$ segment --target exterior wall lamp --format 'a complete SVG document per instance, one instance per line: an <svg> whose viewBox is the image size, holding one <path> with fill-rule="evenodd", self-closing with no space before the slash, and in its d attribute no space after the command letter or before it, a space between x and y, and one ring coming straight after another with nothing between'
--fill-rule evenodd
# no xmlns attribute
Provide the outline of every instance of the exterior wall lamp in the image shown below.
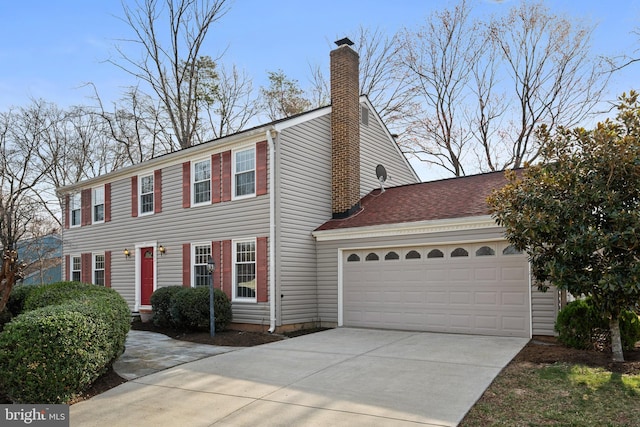
<svg viewBox="0 0 640 427"><path fill-rule="evenodd" d="M166 248L162 245L160 245L158 249L158 250L160 254L160 255L164 255L166 252Z"/></svg>
<svg viewBox="0 0 640 427"><path fill-rule="evenodd" d="M127 259L128 258L129 258L131 254L130 253L130 252L126 247L123 252L123 253Z"/></svg>

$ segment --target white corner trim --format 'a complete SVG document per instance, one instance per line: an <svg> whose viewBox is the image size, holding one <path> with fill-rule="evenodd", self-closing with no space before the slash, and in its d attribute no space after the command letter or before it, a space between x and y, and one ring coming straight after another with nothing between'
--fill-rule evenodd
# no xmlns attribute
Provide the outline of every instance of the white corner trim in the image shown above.
<svg viewBox="0 0 640 427"><path fill-rule="evenodd" d="M399 223L329 230L321 230L312 232L313 237L318 241L328 241L350 239L358 239L421 234L467 230L486 228L500 228L492 217L488 215L471 217L403 223Z"/></svg>

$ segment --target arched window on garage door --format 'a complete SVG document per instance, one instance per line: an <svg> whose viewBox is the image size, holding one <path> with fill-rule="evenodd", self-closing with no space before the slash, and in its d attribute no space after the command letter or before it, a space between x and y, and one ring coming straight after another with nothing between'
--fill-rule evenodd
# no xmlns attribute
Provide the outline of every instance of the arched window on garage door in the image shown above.
<svg viewBox="0 0 640 427"><path fill-rule="evenodd" d="M427 254L427 258L429 259L438 258L442 258L444 257L444 253L441 250L437 249L433 249Z"/></svg>
<svg viewBox="0 0 640 427"><path fill-rule="evenodd" d="M468 257L469 255L468 251L463 248L459 247L460 248L457 248L451 252L451 257Z"/></svg>
<svg viewBox="0 0 640 427"><path fill-rule="evenodd" d="M387 260L397 260L399 259L399 255L395 252L393 251L391 251L386 254L384 259Z"/></svg>
<svg viewBox="0 0 640 427"><path fill-rule="evenodd" d="M348 258L347 257L347 262L356 262L360 261L360 257L357 254L353 253L355 254L350 254Z"/></svg>
<svg viewBox="0 0 640 427"><path fill-rule="evenodd" d="M379 256L375 253L372 252L368 254L365 259L367 261L377 261L379 260Z"/></svg>
<svg viewBox="0 0 640 427"><path fill-rule="evenodd" d="M405 259L420 259L421 257L420 253L414 250L411 250L406 254Z"/></svg>
<svg viewBox="0 0 640 427"><path fill-rule="evenodd" d="M488 246L483 246L477 250L475 254L477 255L475 256L491 256L495 255L495 250L492 248Z"/></svg>
<svg viewBox="0 0 640 427"><path fill-rule="evenodd" d="M523 253L517 249L512 245L509 245L502 251L503 255L517 255Z"/></svg>

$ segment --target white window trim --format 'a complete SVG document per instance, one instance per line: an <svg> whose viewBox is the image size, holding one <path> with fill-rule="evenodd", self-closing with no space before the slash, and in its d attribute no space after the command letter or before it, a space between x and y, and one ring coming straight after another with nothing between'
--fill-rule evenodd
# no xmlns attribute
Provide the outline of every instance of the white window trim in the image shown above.
<svg viewBox="0 0 640 427"><path fill-rule="evenodd" d="M70 254L69 257L69 279L70 281L74 281L73 276L74 271L75 271L79 272L80 276L78 281L81 282L82 280L82 258L81 254ZM80 259L80 268L79 270L75 270L73 269L74 263L74 258L76 258Z"/></svg>
<svg viewBox="0 0 640 427"><path fill-rule="evenodd" d="M81 194L80 192L74 193L70 195L70 203L68 215L69 215L69 224L70 228L80 227L82 224L82 201ZM80 215L79 216L79 221L77 224L73 224L73 210L78 210ZM77 209L72 209L72 203L75 208L73 201L77 197L78 205Z"/></svg>
<svg viewBox="0 0 640 427"><path fill-rule="evenodd" d="M91 213L92 223L94 224L105 223L104 219L106 214L105 186L100 186L98 187L93 187L91 190ZM95 220L95 208L96 204L95 201L95 191L101 189L102 189L102 194L103 198L102 202L103 210L103 220Z"/></svg>
<svg viewBox="0 0 640 427"><path fill-rule="evenodd" d="M106 260L105 253L103 252L95 252L91 254L92 258L92 270L91 281L92 283L97 285L95 278L95 274L98 269L96 269L96 256L103 256L103 261L105 264L103 269L100 270L104 272L103 282L106 278ZM103 283L103 284L99 286L106 286L106 283Z"/></svg>
<svg viewBox="0 0 640 427"><path fill-rule="evenodd" d="M232 150L232 175L231 179L232 193L232 200L240 200L249 198L256 197L257 185L257 148L255 144L254 145L241 147ZM248 194L239 196L236 195L236 155L241 152L247 151L249 150L253 150L254 158L254 189L253 193Z"/></svg>
<svg viewBox="0 0 640 427"><path fill-rule="evenodd" d="M258 283L258 253L257 240L254 236L253 238L236 239L232 240L232 270L233 268L232 277L232 301L239 302L257 303ZM246 242L253 242L255 251L255 262L255 295L253 298L241 297L237 297L237 270L236 266L237 254L237 244Z"/></svg>
<svg viewBox="0 0 640 427"><path fill-rule="evenodd" d="M196 288L195 277L195 265L196 267L195 258L196 260L195 248L198 246L208 246L210 249L210 255L213 256L213 250L211 241L204 241L202 242L195 242L191 243L191 250L190 271L191 269L190 278L190 285L192 288Z"/></svg>
<svg viewBox="0 0 640 427"><path fill-rule="evenodd" d="M190 175L190 189L191 205L192 207L210 205L212 198L212 181L211 177L213 172L212 169L211 156L197 159L191 161L190 168L191 168ZM196 163L201 163L204 162L208 162L210 171L209 186L209 201L195 203L195 167Z"/></svg>
<svg viewBox="0 0 640 427"><path fill-rule="evenodd" d="M149 173L143 173L138 176L138 216L154 215L155 211L155 192L156 188L155 177L154 171ZM142 199L143 194L142 191L142 177L151 177L153 186L153 191L151 192L152 198L153 209L148 212L143 212L142 209L143 204Z"/></svg>

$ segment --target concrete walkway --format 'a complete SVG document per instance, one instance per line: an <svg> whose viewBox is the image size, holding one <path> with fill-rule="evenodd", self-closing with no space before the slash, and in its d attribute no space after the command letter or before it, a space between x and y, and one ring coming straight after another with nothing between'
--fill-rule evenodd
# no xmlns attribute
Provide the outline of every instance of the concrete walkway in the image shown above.
<svg viewBox="0 0 640 427"><path fill-rule="evenodd" d="M91 399L71 406L70 411L71 426L353 426L456 426L501 370L526 343L528 339L340 328L263 345L229 352L187 363L130 381Z"/></svg>

